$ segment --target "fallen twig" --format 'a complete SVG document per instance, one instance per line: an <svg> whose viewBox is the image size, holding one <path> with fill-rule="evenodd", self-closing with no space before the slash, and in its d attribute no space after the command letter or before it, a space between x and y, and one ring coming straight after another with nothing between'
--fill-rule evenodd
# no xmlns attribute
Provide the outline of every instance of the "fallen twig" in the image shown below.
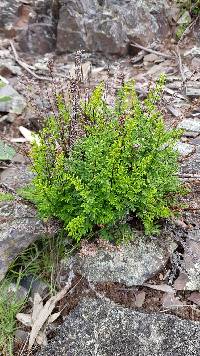
<svg viewBox="0 0 200 356"><path fill-rule="evenodd" d="M178 46L179 45L185 36L185 35L189 34L189 33L192 28L197 22L199 18L199 16L197 16L189 25L182 34L178 42Z"/></svg>
<svg viewBox="0 0 200 356"><path fill-rule="evenodd" d="M196 179L194 180L198 179L196 180L200 179L200 175L194 174L178 174L176 175L183 179Z"/></svg>
<svg viewBox="0 0 200 356"><path fill-rule="evenodd" d="M174 57L171 55L167 54L154 50L150 48L145 47L140 45L135 42L130 44L132 45L130 46L138 48L142 50L146 50L144 51L155 54L159 56L161 56L167 59L171 59Z"/></svg>
<svg viewBox="0 0 200 356"><path fill-rule="evenodd" d="M183 82L184 84L186 80L185 75L183 70L182 59L180 53L179 47L178 44L176 48L177 50L177 55L178 61L180 72Z"/></svg>
<svg viewBox="0 0 200 356"><path fill-rule="evenodd" d="M14 46L13 40L12 42L10 39L10 44L14 55L15 61L23 68L28 72L34 77L37 79L42 80L53 81L50 78L42 76L40 76L34 73L32 69L30 69L29 65L20 59Z"/></svg>

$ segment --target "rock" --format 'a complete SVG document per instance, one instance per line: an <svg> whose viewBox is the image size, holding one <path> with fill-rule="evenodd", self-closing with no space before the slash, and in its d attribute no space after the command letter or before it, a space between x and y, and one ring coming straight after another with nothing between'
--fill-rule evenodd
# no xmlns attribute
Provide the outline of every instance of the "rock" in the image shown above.
<svg viewBox="0 0 200 356"><path fill-rule="evenodd" d="M191 85L186 85L186 95L190 97L199 97L200 95L200 85L197 83L195 82Z"/></svg>
<svg viewBox="0 0 200 356"><path fill-rule="evenodd" d="M30 205L15 201L8 202L1 202L0 205L0 267L0 280L3 279L10 265L20 253L38 238L42 237L42 235L46 234L46 230L45 226L42 221L37 218L37 213L35 209Z"/></svg>
<svg viewBox="0 0 200 356"><path fill-rule="evenodd" d="M192 146L193 145L195 145L199 146L200 144L200 136L199 136L195 138L191 141Z"/></svg>
<svg viewBox="0 0 200 356"><path fill-rule="evenodd" d="M200 293L198 292L195 292L191 293L191 294L188 298L189 301L191 301L197 305L200 306Z"/></svg>
<svg viewBox="0 0 200 356"><path fill-rule="evenodd" d="M15 340L16 342L22 344L20 343L26 344L28 340L29 336L29 332L26 331L21 329L17 329L15 333Z"/></svg>
<svg viewBox="0 0 200 356"><path fill-rule="evenodd" d="M20 283L22 286L30 291L30 295L32 298L33 300L35 292L36 293L40 293L38 294L43 298L45 298L46 297L48 292L49 292L49 288L47 284L41 280L36 278L33 276L29 275L29 276L24 277Z"/></svg>
<svg viewBox="0 0 200 356"><path fill-rule="evenodd" d="M182 271L177 279L174 284L174 288L177 290L189 290L193 291L197 290L200 291L200 230L193 230L188 233L188 239L187 237L184 253L184 255L182 267Z"/></svg>
<svg viewBox="0 0 200 356"><path fill-rule="evenodd" d="M4 101L0 101L0 112L7 112L20 115L23 111L25 109L26 105L25 99L19 94L18 93L11 85L7 84L5 84L5 82L3 87L0 87L0 97L3 96L8 97L8 100Z"/></svg>
<svg viewBox="0 0 200 356"><path fill-rule="evenodd" d="M60 53L73 51L83 49L94 52L101 52L105 54L111 54L126 55L130 50L129 45L134 41L138 41L142 44L147 45L158 38L164 38L169 31L169 27L166 16L166 1L162 0L155 2L151 0L144 0L137 2L133 0L121 0L118 2L115 0L98 1L88 0L62 0L59 12L59 17L57 29L57 49Z"/></svg>
<svg viewBox="0 0 200 356"><path fill-rule="evenodd" d="M9 60L8 58L6 59L0 59L0 75L4 77L11 77L13 75L21 75L22 73L22 72L19 66L15 65L16 64L12 61L14 60Z"/></svg>
<svg viewBox="0 0 200 356"><path fill-rule="evenodd" d="M186 241L187 247L187 249L185 249L184 258L184 267L187 274L188 280L186 284L186 290L192 290L192 291L196 290L200 291L200 230L194 230L189 233L188 238Z"/></svg>
<svg viewBox="0 0 200 356"><path fill-rule="evenodd" d="M146 281L157 273L166 263L169 257L176 247L176 244L170 240L166 241L165 246L159 246L158 242L143 239L142 237L138 237L133 243L122 245L120 248L113 251L106 250L102 248L98 248L97 253L86 257L78 255L75 256L74 267L75 271L86 277L89 281L94 283L113 282L123 283L128 286L141 285ZM71 264L71 261L67 262Z"/></svg>
<svg viewBox="0 0 200 356"><path fill-rule="evenodd" d="M28 293L29 294L27 289L20 285L19 285L12 283L11 283L8 288L8 292L7 290L8 296L10 298L15 298L17 301L22 302L28 297Z"/></svg>
<svg viewBox="0 0 200 356"><path fill-rule="evenodd" d="M0 183L4 184L9 188L16 191L19 189L25 188L28 184L30 184L34 176L32 172L30 170L29 166L21 164L17 166L10 167L4 170L3 171L0 175Z"/></svg>
<svg viewBox="0 0 200 356"><path fill-rule="evenodd" d="M186 289L186 284L188 281L188 277L186 273L182 272L181 272L177 279L175 280L174 284L174 288L177 290L182 290L182 291Z"/></svg>
<svg viewBox="0 0 200 356"><path fill-rule="evenodd" d="M181 128L187 131L192 131L200 133L200 119L192 119L188 118L190 119L185 119L181 122L178 124L178 128Z"/></svg>
<svg viewBox="0 0 200 356"><path fill-rule="evenodd" d="M157 79L161 74L169 74L174 72L174 68L172 62L169 60L167 60L165 61L155 65L148 70L147 75L151 77L153 76L153 77Z"/></svg>
<svg viewBox="0 0 200 356"><path fill-rule="evenodd" d="M43 54L51 51L55 49L56 39L56 27L58 14L57 13L58 2L49 0L41 0L26 2L28 1L5 0L1 0L0 23L0 33L7 37L11 38L16 37L20 46L21 50L33 53Z"/></svg>
<svg viewBox="0 0 200 356"><path fill-rule="evenodd" d="M13 123L15 120L17 116L16 114L10 113L6 115L4 115L0 118L0 122L6 121L10 123Z"/></svg>
<svg viewBox="0 0 200 356"><path fill-rule="evenodd" d="M61 356L65 355L82 356L89 356L93 355L100 356L125 356L134 355L145 356L149 355L158 356L193 356L199 354L200 342L200 323L188 320L183 320L171 315L156 313L150 314L144 313L119 306L114 303L107 300L84 299L67 317L62 325L57 330L57 336L49 342L49 345L37 353L37 356Z"/></svg>
<svg viewBox="0 0 200 356"><path fill-rule="evenodd" d="M182 157L186 157L190 155L195 152L195 147L190 144L186 143L179 141L181 142L178 142L175 146L175 150L177 150Z"/></svg>

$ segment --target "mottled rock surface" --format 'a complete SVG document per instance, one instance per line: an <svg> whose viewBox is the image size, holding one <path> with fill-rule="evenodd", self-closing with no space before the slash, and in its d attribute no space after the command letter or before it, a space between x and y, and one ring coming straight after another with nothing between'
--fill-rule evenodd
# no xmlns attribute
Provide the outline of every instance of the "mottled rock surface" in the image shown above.
<svg viewBox="0 0 200 356"><path fill-rule="evenodd" d="M158 39L162 39L167 38L170 29L169 22L169 4L168 0L62 0L37 0L29 1L1 0L0 9L0 33L7 37L16 37L22 51L33 53L43 54L52 51L56 49L60 52L72 52L82 49L89 51L100 52L104 54L111 54L124 55L134 50L129 46L134 40L144 45L149 44Z"/></svg>
<svg viewBox="0 0 200 356"><path fill-rule="evenodd" d="M120 249L116 249L113 251L106 250L102 248L98 248L96 255L84 256L76 255L73 261L69 261L67 262L74 265L74 271L79 273L93 283L112 282L125 283L127 286L140 285L153 276L165 265L169 257L176 247L176 243L169 240L164 242L163 246L159 245L158 241L152 241L138 237L134 242L120 246Z"/></svg>
<svg viewBox="0 0 200 356"><path fill-rule="evenodd" d="M189 232L188 239L187 237L186 243L185 250L183 258L182 271L180 275L175 283L175 288L177 285L177 283L181 281L181 289L185 290L196 291L196 290L200 291L200 230L196 229Z"/></svg>
<svg viewBox="0 0 200 356"><path fill-rule="evenodd" d="M69 314L64 323L58 330L58 334L54 339L50 341L49 345L37 354L39 356L96 356L151 356L195 356L199 355L200 343L200 323L180 319L171 315L161 314L158 313L148 314L124 308L106 300L84 299L78 307Z"/></svg>
<svg viewBox="0 0 200 356"><path fill-rule="evenodd" d="M8 100L2 101L0 103L0 112L7 112L11 113L20 114L22 113L26 106L26 104L25 100L12 86L8 84L4 84L1 88L0 86L0 97L7 97Z"/></svg>
<svg viewBox="0 0 200 356"><path fill-rule="evenodd" d="M20 164L6 169L0 174L0 183L7 185L5 186L16 191L19 189L25 188L28 184L30 184L34 176L30 169L27 165Z"/></svg>
<svg viewBox="0 0 200 356"><path fill-rule="evenodd" d="M32 207L26 204L19 202L14 201L10 202L1 202L0 205L0 280L3 279L10 265L14 260L17 256L22 251L38 238L45 234L46 230L44 225L41 220L39 220L36 214L36 210Z"/></svg>
<svg viewBox="0 0 200 356"><path fill-rule="evenodd" d="M70 1L66 0L62 0L59 14L59 18L57 30L57 48L59 52L72 51L81 49L85 49L89 51L100 52L107 54L114 54L123 55L128 53L130 42L137 41L143 44L148 44L159 38L165 38L169 30L169 25L167 21L166 11L168 2L165 0L154 1L150 0L122 0L118 1L114 0L74 0Z"/></svg>

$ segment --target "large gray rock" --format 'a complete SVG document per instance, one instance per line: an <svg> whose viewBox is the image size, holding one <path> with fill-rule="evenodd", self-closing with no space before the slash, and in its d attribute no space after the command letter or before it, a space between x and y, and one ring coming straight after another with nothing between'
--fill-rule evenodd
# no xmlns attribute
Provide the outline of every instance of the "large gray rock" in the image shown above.
<svg viewBox="0 0 200 356"><path fill-rule="evenodd" d="M43 54L51 51L55 49L56 40L57 6L58 1L46 0L33 0L27 1L5 0L1 0L0 5L0 33L9 38L14 37L18 39L20 47L23 51L27 51L33 53Z"/></svg>
<svg viewBox="0 0 200 356"><path fill-rule="evenodd" d="M142 44L146 45L152 42L156 39L166 37L169 30L166 13L168 0L160 0L156 1L150 0L74 0L62 0L59 14L59 18L57 30L57 48L59 52L63 52L84 49L89 51L100 52L107 54L114 54L123 55L128 53L130 42L137 41Z"/></svg>
<svg viewBox="0 0 200 356"><path fill-rule="evenodd" d="M36 355L41 356L105 356L195 356L199 355L200 343L200 323L180 319L171 315L159 314L160 313L148 314L124 308L106 300L101 300L85 299L81 303L66 319L64 323L58 330L58 334L54 339L50 341L49 345Z"/></svg>
<svg viewBox="0 0 200 356"><path fill-rule="evenodd" d="M152 241L139 237L134 242L120 246L120 248L112 251L101 248L98 249L95 255L82 256L78 254L71 260L67 262L67 265L74 265L74 271L86 277L89 281L94 283L113 282L123 283L128 286L141 285L147 280L156 274L166 263L169 257L176 247L176 243L170 240L167 241L161 246L158 241Z"/></svg>
<svg viewBox="0 0 200 356"><path fill-rule="evenodd" d="M30 205L15 201L9 202L1 202L0 205L0 281L3 279L10 265L14 260L20 252L21 252L37 239L46 233L46 229L42 221L38 219L35 209Z"/></svg>

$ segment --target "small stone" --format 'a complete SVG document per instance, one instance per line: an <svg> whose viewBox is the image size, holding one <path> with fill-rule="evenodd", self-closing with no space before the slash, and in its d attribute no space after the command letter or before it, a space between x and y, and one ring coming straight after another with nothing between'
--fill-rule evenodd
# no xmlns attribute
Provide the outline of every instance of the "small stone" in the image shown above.
<svg viewBox="0 0 200 356"><path fill-rule="evenodd" d="M24 98L14 89L13 89L11 85L4 83L4 87L0 87L0 97L6 97L9 99L8 100L0 102L0 112L6 112L15 114L20 115L24 110L26 106L26 103Z"/></svg>
<svg viewBox="0 0 200 356"><path fill-rule="evenodd" d="M30 290L30 294L31 298L34 298L35 293L38 293L43 299L48 294L49 290L49 288L47 284L41 280L36 278L35 277L30 275L22 279L21 284L24 287L29 290Z"/></svg>
<svg viewBox="0 0 200 356"><path fill-rule="evenodd" d="M186 157L190 155L195 152L195 147L190 144L183 142L178 142L175 146L175 150L177 150L180 154L181 156Z"/></svg>
<svg viewBox="0 0 200 356"><path fill-rule="evenodd" d="M0 75L5 77L9 77L13 75L21 75L22 73L22 72L19 66L15 65L15 64L12 60L4 59L0 59Z"/></svg>
<svg viewBox="0 0 200 356"><path fill-rule="evenodd" d="M200 145L200 136L197 137L190 142L192 145L198 145L196 146Z"/></svg>
<svg viewBox="0 0 200 356"><path fill-rule="evenodd" d="M191 293L191 294L188 299L190 301L191 301L197 305L200 306L200 293L198 292L195 292Z"/></svg>
<svg viewBox="0 0 200 356"><path fill-rule="evenodd" d="M10 123L13 123L14 122L16 118L16 114L10 113L6 115L4 115L0 118L0 122L6 121Z"/></svg>
<svg viewBox="0 0 200 356"><path fill-rule="evenodd" d="M190 138L195 138L200 134L197 132L191 131L187 131L183 133L183 137Z"/></svg>
<svg viewBox="0 0 200 356"><path fill-rule="evenodd" d="M25 288L23 286L12 283L11 283L8 288L8 297L14 298L15 297L17 301L21 301L25 300L28 296L28 290Z"/></svg>
<svg viewBox="0 0 200 356"><path fill-rule="evenodd" d="M181 272L179 276L175 281L174 284L174 288L177 290L185 290L186 288L186 283L188 282L188 278L186 274L183 272Z"/></svg>
<svg viewBox="0 0 200 356"><path fill-rule="evenodd" d="M29 332L26 331L22 329L17 329L15 333L15 338L16 342L21 344L22 342L22 344L26 343L29 337Z"/></svg>
<svg viewBox="0 0 200 356"><path fill-rule="evenodd" d="M178 299L180 298L175 297L174 293L167 293L163 296L162 301L162 306L163 308L172 309L176 308L180 306L182 306L185 304Z"/></svg>
<svg viewBox="0 0 200 356"><path fill-rule="evenodd" d="M183 129L191 132L192 131L200 133L200 119L184 119L183 121L178 124L178 128L182 128Z"/></svg>

